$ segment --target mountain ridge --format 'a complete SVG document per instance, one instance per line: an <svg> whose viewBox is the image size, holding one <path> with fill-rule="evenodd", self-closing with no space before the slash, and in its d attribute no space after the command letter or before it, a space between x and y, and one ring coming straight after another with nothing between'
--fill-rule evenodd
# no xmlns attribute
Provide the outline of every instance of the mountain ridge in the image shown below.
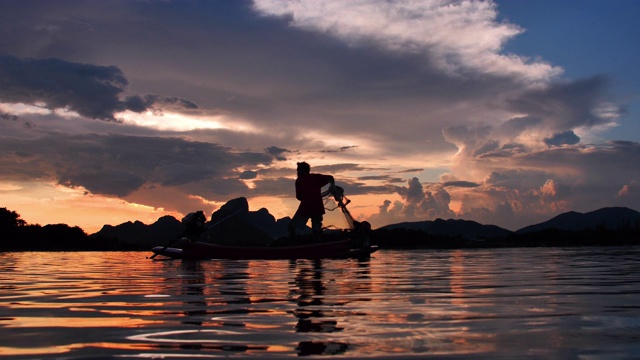
<svg viewBox="0 0 640 360"><path fill-rule="evenodd" d="M585 213L571 211L558 215L547 221L525 227L516 231L507 230L494 225L484 225L471 220L453 219L440 219L392 224L370 231L370 242L384 248L473 248L551 246L587 246L640 245L640 212L624 207L608 207ZM99 251L122 250L147 250L153 246L169 244L186 234L186 224L168 215L163 216L149 226L139 221L129 221L116 226L104 225L100 231L88 236L81 228L60 224L48 225L28 224L14 211L0 208L0 231L3 235L0 244L0 251L33 251L80 250ZM265 208L249 212L247 198L237 198L228 202L212 214L210 220L204 224L202 231L191 232L195 240L224 244L245 246L290 244L298 240L287 238L287 228L292 218L287 217L276 220ZM342 231L326 230L327 238L349 236Z"/></svg>
<svg viewBox="0 0 640 360"><path fill-rule="evenodd" d="M516 231L517 234L523 234L552 229L567 231L580 231L600 227L611 230L632 226L640 226L640 212L634 210L626 207L607 207L584 213L573 211L566 212L558 215L545 222L527 226Z"/></svg>
<svg viewBox="0 0 640 360"><path fill-rule="evenodd" d="M612 230L625 227L640 227L640 212L624 207L607 207L585 213L571 211L560 214L547 221L525 227L515 231L508 230L495 225L479 223L471 220L455 219L441 219L389 224L373 230L377 232L396 230L418 231L429 235L445 237L456 237L468 240L475 240L505 238L511 235L531 234L548 230L570 231L574 232L592 229L596 227ZM276 220L265 207L255 211L248 211L248 201L243 197L231 200L211 215L210 224L216 224L209 231L208 238L216 238L218 242L230 244L240 240L244 245L252 245L252 239L245 238L255 238L262 242L287 236L287 225L291 219L287 217ZM146 225L138 221L125 223L115 226L107 225L89 237L118 239L121 243L132 244L155 245L165 243L174 239L184 231L184 224L169 215L159 218L154 224ZM238 233L238 236L224 237L226 232Z"/></svg>
<svg viewBox="0 0 640 360"><path fill-rule="evenodd" d="M459 236L476 239L506 236L512 233L512 231L493 225L486 225L471 220L455 219L443 219L439 218L433 221L429 220L412 222L404 222L395 224L391 224L381 227L375 230L391 230L395 229L416 230L422 231L428 234L436 235Z"/></svg>

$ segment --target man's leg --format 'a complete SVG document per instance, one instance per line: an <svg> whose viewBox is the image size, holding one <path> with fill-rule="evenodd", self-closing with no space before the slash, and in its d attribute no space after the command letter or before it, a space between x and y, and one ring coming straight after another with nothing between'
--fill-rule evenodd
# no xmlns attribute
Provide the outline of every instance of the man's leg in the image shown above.
<svg viewBox="0 0 640 360"><path fill-rule="evenodd" d="M294 238L298 229L303 229L307 222L308 222L308 218L295 214L288 226L289 234L290 238Z"/></svg>
<svg viewBox="0 0 640 360"><path fill-rule="evenodd" d="M322 215L319 215L311 217L312 226L312 230L314 237L316 240L320 240L320 238L322 234L322 223L323 217Z"/></svg>

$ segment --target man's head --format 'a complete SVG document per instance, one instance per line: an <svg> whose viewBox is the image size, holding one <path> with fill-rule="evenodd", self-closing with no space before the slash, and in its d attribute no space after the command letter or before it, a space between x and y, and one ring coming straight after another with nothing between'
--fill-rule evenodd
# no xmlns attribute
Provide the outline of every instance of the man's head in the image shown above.
<svg viewBox="0 0 640 360"><path fill-rule="evenodd" d="M308 163L304 162L298 162L297 165L297 172L299 175L302 174L309 174L310 172L310 166Z"/></svg>

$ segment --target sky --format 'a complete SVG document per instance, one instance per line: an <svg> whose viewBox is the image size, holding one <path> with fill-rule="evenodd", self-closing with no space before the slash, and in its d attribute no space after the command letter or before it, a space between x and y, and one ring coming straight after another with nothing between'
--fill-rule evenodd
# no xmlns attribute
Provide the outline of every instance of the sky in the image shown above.
<svg viewBox="0 0 640 360"><path fill-rule="evenodd" d="M209 214L231 199L247 197L251 211L266 207L275 218L292 216L298 204L294 192L296 162L307 161L314 172L333 175L352 202L348 208L356 219L369 221L376 228L390 223L442 219L465 219L516 230L568 211L586 212L609 206L625 206L640 211L640 65L639 26L640 2L633 0L530 1L520 0L470 1L431 0L221 1L197 0L62 0L58 1L0 0L0 206L15 211L30 224L66 223L92 233L106 225L138 220L148 224L167 214L180 218L197 209Z"/></svg>

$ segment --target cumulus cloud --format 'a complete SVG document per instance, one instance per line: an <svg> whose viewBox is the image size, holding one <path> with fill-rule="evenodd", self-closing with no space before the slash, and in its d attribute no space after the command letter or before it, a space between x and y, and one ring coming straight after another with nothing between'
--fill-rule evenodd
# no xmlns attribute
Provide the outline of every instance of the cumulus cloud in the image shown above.
<svg viewBox="0 0 640 360"><path fill-rule="evenodd" d="M616 198L622 206L627 206L635 209L637 205L640 200L640 180L631 180L620 188L616 195Z"/></svg>
<svg viewBox="0 0 640 360"><path fill-rule="evenodd" d="M444 218L446 219L455 217L455 213L449 207L451 200L450 194L440 186L436 186L432 188L425 189L423 184L415 177L407 181L407 187L395 187L396 191L402 199L393 203L393 207L390 207L392 203L390 200L385 200L378 213L372 215L369 219L372 224L389 223L407 221L412 221L433 220L437 218Z"/></svg>
<svg viewBox="0 0 640 360"><path fill-rule="evenodd" d="M627 206L635 208L639 197L636 190L638 174L635 168L628 165L640 160L638 149L639 144L634 142L612 142L596 147L573 146L559 147L551 147L507 157L502 157L497 161L482 161L477 165L486 171L487 175L480 187L450 189L460 202L460 209L457 213L458 217L504 226L513 230L537 222L544 221L557 214L566 211L589 211L608 206Z"/></svg>

